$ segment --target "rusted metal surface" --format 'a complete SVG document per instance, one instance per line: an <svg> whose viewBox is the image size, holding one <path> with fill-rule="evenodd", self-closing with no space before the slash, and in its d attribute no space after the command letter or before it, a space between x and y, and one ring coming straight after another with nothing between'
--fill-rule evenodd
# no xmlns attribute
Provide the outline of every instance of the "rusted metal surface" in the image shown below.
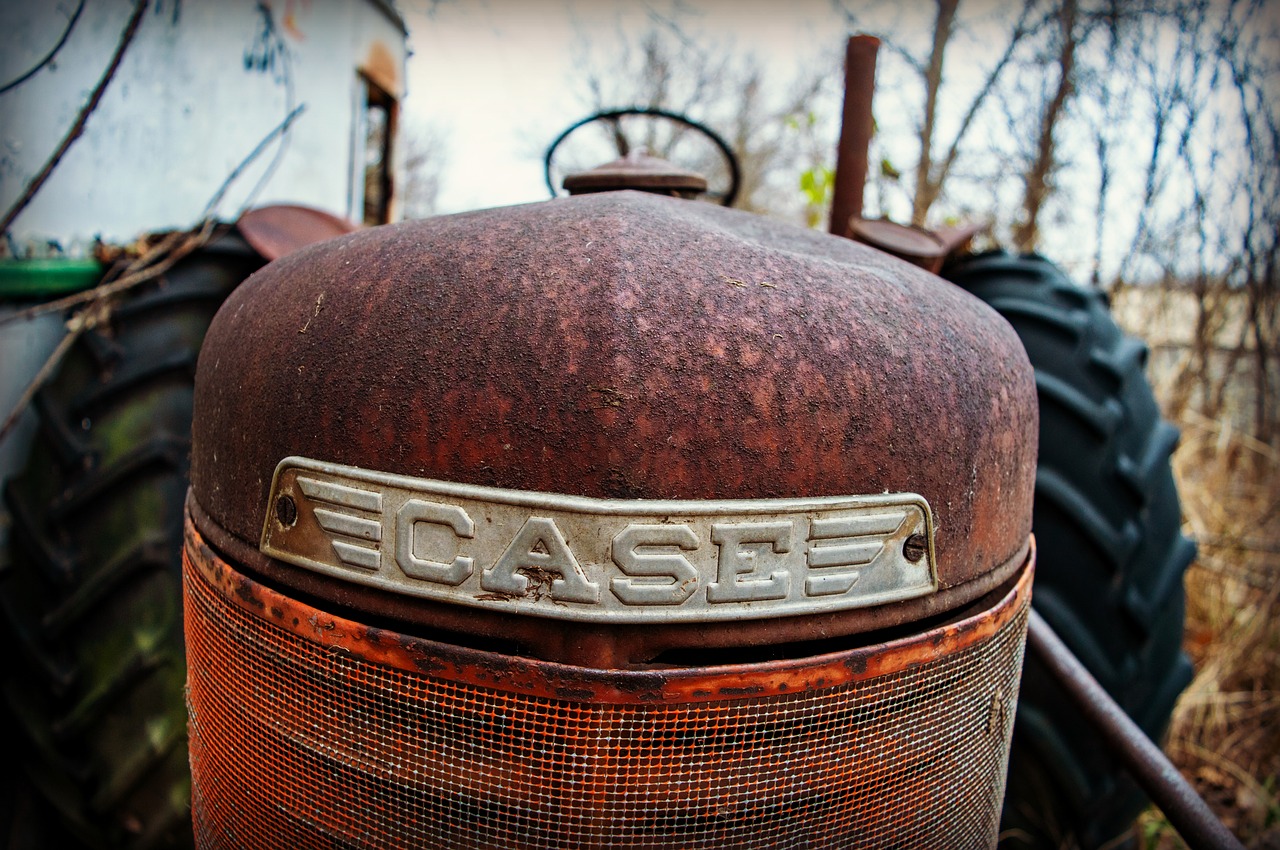
<svg viewBox="0 0 1280 850"><path fill-rule="evenodd" d="M564 188L572 195L628 189L660 193L689 198L707 190L707 180L702 175L679 168L667 160L652 156L642 150L634 150L619 159L584 172L566 176L563 182Z"/></svg>
<svg viewBox="0 0 1280 850"><path fill-rule="evenodd" d="M354 232L359 229L358 224L319 209L295 205L273 205L254 209L244 212L237 222L237 228L248 243L269 262L311 244Z"/></svg>
<svg viewBox="0 0 1280 850"><path fill-rule="evenodd" d="M719 658L731 647L733 663L774 655L781 644L790 652L804 646L816 653L832 638L859 633L888 634L901 623L913 623L921 629L965 607L966 602L1003 586L1030 557L1028 548L999 568L961 586L899 604L854 611L833 611L776 619L730 622L646 624L606 624L559 622L549 628L544 620L458 606L383 591L324 575L271 558L222 529L189 496L188 509L196 528L220 550L232 558L246 572L287 586L308 597L325 599L356 617L366 617L459 644L500 647L502 651L556 662L586 664L607 669L629 669L667 658Z"/></svg>
<svg viewBox="0 0 1280 850"><path fill-rule="evenodd" d="M948 656L990 639L1024 608L1031 591L1034 558L1022 564L1016 580L986 595L955 617L886 642L855 646L817 656L732 665L618 670L548 662L446 643L369 625L313 606L260 583L218 554L188 517L184 559L230 603L279 628L347 657L408 670L424 670L474 685L500 688L529 696L576 699L594 704L624 704L650 702L694 702L740 696L745 685L752 696L773 696L888 676Z"/></svg>
<svg viewBox="0 0 1280 850"><path fill-rule="evenodd" d="M1156 744L1152 742L1071 652L1039 613L1034 611L1030 614L1028 643L1031 649L1072 698L1083 715L1091 722L1133 777L1165 815L1191 850L1244 850L1244 846L1227 829Z"/></svg>
<svg viewBox="0 0 1280 850"><path fill-rule="evenodd" d="M387 846L512 848L857 846L994 847L1029 604L1030 566L1006 592L986 597L966 616L893 642L770 663L641 671L610 671L545 663L443 644L361 624L255 582L214 552L189 523L184 558L194 816L198 846Z"/></svg>
<svg viewBox="0 0 1280 850"><path fill-rule="evenodd" d="M990 228L989 224L970 222L943 226L928 231L943 243L945 257L957 256L970 251L972 242L975 236Z"/></svg>
<svg viewBox="0 0 1280 850"><path fill-rule="evenodd" d="M548 189L553 197L558 196L558 188L555 184L555 164L556 152L578 130L593 123L602 122L611 125L617 149L624 159L604 167L609 171L623 170L623 179L644 179L637 167L625 165L625 158L632 153L631 145L619 120L633 117L662 122L670 122L703 137L720 152L728 171L728 188L714 191L707 197L725 206L732 206L741 185L741 170L737 157L727 142L713 129L682 114L655 107L631 107L623 109L601 111L577 121L561 132L546 149L543 160L545 178ZM672 194L661 186L647 185L638 188L663 194ZM688 171L677 182L694 184ZM614 178L607 178L617 189L632 188L628 185L619 185ZM671 170L665 164L660 170ZM698 191L707 191L705 186ZM691 194L683 191L684 196Z"/></svg>
<svg viewBox="0 0 1280 850"><path fill-rule="evenodd" d="M876 58L880 42L876 37L861 34L850 37L847 43L845 66L845 91L840 140L838 144L829 232L837 236L846 236L852 219L861 217L863 209L863 195L868 173L869 144L874 131L872 104L874 91Z"/></svg>
<svg viewBox="0 0 1280 850"><path fill-rule="evenodd" d="M1037 422L1033 376L1018 338L994 312L964 292L865 246L726 209L635 192L598 194L378 228L312 246L275 262L238 288L215 319L202 352L197 381L192 477L196 502L229 536L252 546L259 538L275 464L289 455L444 481L602 498L645 499L795 498L909 492L923 495L936 513L939 594L926 605L959 606L990 589L993 573L1011 574L1024 555L1030 528ZM905 622L939 610L903 602L843 623L843 633ZM318 587L277 562L246 555L244 562L278 580ZM783 622L772 639L743 628L744 642L769 642L805 629ZM347 590L344 603L363 608L380 598Z"/></svg>
<svg viewBox="0 0 1280 850"><path fill-rule="evenodd" d="M924 229L900 224L887 220L856 219L850 222L848 234L851 238L896 256L920 267L935 273L940 269L947 252L947 245L936 235Z"/></svg>
<svg viewBox="0 0 1280 850"><path fill-rule="evenodd" d="M873 103L876 59L880 42L873 36L857 35L848 38L845 65L845 95L840 138L838 145L829 233L839 236L846 236L896 256L933 273L939 272L947 256L965 247L982 227L973 225L944 228L934 232L885 220L862 219L864 190L869 171L869 147L874 131Z"/></svg>
<svg viewBox="0 0 1280 850"><path fill-rule="evenodd" d="M967 250L974 236L983 229L983 225L973 223L928 230L913 226L899 224L886 219L871 220L865 219L854 219L850 224L847 235L856 240L898 257L930 272L939 273L948 257Z"/></svg>

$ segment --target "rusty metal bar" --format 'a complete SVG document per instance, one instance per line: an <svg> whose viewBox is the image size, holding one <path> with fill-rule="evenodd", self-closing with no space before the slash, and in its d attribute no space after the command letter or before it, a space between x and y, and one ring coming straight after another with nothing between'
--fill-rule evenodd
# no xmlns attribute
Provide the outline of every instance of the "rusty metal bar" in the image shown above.
<svg viewBox="0 0 1280 850"><path fill-rule="evenodd" d="M848 38L845 66L845 93L840 140L838 145L829 233L841 236L847 236L850 217L862 215L863 193L868 171L868 151L873 129L872 103L874 91L876 58L880 40L870 35L860 34Z"/></svg>
<svg viewBox="0 0 1280 850"><path fill-rule="evenodd" d="M1065 645L1039 613L1033 610L1030 616L1028 639L1031 650L1037 654L1055 678L1076 702L1083 714L1100 732L1107 743L1192 850L1244 850L1244 846L1226 828L1202 799L1161 751L1116 703Z"/></svg>

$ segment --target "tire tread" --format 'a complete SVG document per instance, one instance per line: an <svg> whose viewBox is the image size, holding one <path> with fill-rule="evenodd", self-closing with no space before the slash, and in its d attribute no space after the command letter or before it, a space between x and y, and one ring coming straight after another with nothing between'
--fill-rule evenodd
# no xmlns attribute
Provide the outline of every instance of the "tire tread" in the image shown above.
<svg viewBox="0 0 1280 850"><path fill-rule="evenodd" d="M39 840L47 846L133 850L189 847L192 841L186 798L185 715L182 688L184 654L179 587L183 504L189 460L192 387L200 343L217 307L263 260L237 236L228 234L177 263L164 277L131 290L115 307L107 323L81 335L34 402L39 427L26 469L6 484L4 492L13 522L0 617L15 646L14 661L0 675L31 797L58 813Z"/></svg>
<svg viewBox="0 0 1280 850"><path fill-rule="evenodd" d="M1034 368L1041 405L1041 439L1033 529L1041 541L1033 604L1113 697L1153 738L1161 735L1177 696L1189 681L1190 664L1180 650L1185 603L1181 577L1195 556L1195 545L1181 534L1181 513L1169 463L1179 432L1161 417L1145 372L1149 347L1119 330L1103 293L1074 285L1061 270L1040 256L994 252L960 261L943 271L943 275L987 303L1008 320L1022 340ZM1032 656L1027 657L1006 797L1006 827L1035 837L1008 847L1100 847L1125 830L1144 804L1143 797L1107 752L1095 732L1075 713L1064 693ZM1037 803L1055 808L1035 826L1025 815L1032 801L1019 795L1048 787L1057 790Z"/></svg>

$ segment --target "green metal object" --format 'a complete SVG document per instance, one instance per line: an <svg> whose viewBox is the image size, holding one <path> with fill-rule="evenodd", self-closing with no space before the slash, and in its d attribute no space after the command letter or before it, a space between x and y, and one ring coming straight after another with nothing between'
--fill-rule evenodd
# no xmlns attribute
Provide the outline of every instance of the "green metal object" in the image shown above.
<svg viewBox="0 0 1280 850"><path fill-rule="evenodd" d="M0 260L0 300L35 300L63 295L87 289L97 283L102 274L101 264L92 259L57 259Z"/></svg>

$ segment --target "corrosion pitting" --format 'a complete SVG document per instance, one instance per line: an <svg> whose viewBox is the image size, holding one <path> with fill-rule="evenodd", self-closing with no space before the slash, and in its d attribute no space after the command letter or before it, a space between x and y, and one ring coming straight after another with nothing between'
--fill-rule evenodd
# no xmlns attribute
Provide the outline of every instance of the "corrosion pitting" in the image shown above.
<svg viewBox="0 0 1280 850"><path fill-rule="evenodd" d="M611 670L542 661L458 646L375 628L312 607L242 575L211 548L188 518L183 563L233 604L297 636L361 660L405 670L413 670L526 695L594 703L629 704L664 702L696 702L716 699L766 696L812 691L892 674L937 661L990 638L1028 607L1034 559L1029 557L1013 587L987 598L991 604L964 619L939 625L922 633L892 641L812 657L726 666L680 667L658 670Z"/></svg>
<svg viewBox="0 0 1280 850"><path fill-rule="evenodd" d="M678 167L666 160L653 156L642 150L637 149L616 160L587 171L567 176L563 182L563 187L573 195L629 189L662 193L685 198L691 198L707 190L707 179L701 175Z"/></svg>
<svg viewBox="0 0 1280 850"><path fill-rule="evenodd" d="M616 192L433 219L358 232L296 251L269 265L234 292L209 330L198 371L192 469L194 500L228 536L248 544L259 538L272 471L283 457L298 455L374 470L472 484L606 498L691 499L762 498L914 492L923 495L936 512L937 597L838 619L819 615L800 623L740 624L735 633L706 629L708 645L757 644L867 631L963 605L1007 579L1024 559L1030 526L1037 425L1033 375L1016 335L992 311L956 287L863 245L718 207L633 192ZM448 620L447 629L499 633L502 621L446 613L311 579L274 562L253 563L274 580L397 620ZM573 632L551 656L569 659L579 646L608 636ZM663 639L614 632L621 642L661 644ZM624 647L609 651L621 658L644 654ZM689 646L705 637L685 630Z"/></svg>

